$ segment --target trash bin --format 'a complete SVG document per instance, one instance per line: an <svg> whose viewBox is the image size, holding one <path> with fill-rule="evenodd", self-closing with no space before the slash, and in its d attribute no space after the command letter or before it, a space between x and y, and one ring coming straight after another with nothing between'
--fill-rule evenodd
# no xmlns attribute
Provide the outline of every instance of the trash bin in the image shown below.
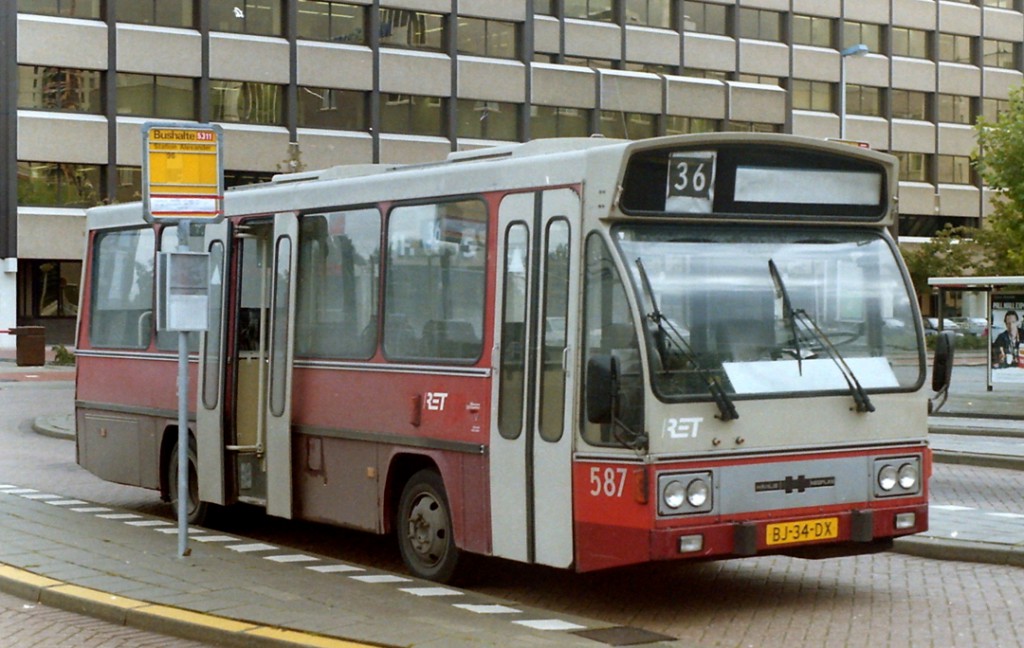
<svg viewBox="0 0 1024 648"><path fill-rule="evenodd" d="M45 328L40 326L24 326L10 329L10 333L16 336L16 366L45 366Z"/></svg>

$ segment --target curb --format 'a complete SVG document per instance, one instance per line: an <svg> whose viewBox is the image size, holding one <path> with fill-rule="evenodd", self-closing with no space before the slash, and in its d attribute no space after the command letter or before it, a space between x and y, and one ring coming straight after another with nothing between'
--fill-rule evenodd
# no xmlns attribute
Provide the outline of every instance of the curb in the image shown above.
<svg viewBox="0 0 1024 648"><path fill-rule="evenodd" d="M40 416L35 418L32 423L32 427L35 432L41 435L59 439L74 440L76 437L73 415L51 415L49 416Z"/></svg>
<svg viewBox="0 0 1024 648"><path fill-rule="evenodd" d="M1024 457L950 451L933 449L933 460L937 463L1014 470L1024 471Z"/></svg>
<svg viewBox="0 0 1024 648"><path fill-rule="evenodd" d="M892 551L902 554L931 559L1024 567L1024 545L1000 545L982 542L924 536L911 536L895 539Z"/></svg>

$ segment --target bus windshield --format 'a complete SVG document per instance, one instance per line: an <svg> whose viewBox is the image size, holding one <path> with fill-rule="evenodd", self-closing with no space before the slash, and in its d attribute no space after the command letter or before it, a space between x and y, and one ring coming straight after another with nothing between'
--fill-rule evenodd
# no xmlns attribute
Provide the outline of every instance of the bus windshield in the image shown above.
<svg viewBox="0 0 1024 648"><path fill-rule="evenodd" d="M646 225L618 225L613 236L637 287L649 353L652 386L659 398L669 401L709 398L709 377L739 398L822 393L849 393L852 388L843 365L868 392L916 389L924 378L923 354L911 295L891 246L879 232L859 229L772 229L756 227L689 227ZM644 287L643 273L648 275L649 289ZM651 315L659 308L661 317Z"/></svg>

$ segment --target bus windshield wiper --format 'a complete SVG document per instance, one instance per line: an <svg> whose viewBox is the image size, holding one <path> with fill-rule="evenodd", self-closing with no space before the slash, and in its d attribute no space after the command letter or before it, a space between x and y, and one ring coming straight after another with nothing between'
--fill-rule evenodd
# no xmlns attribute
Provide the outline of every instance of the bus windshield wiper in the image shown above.
<svg viewBox="0 0 1024 648"><path fill-rule="evenodd" d="M698 360L692 348L672 322L661 313L652 287L642 259L638 257L635 261L641 280L642 287L651 304L652 311L644 316L658 327L655 344L663 366L667 366L666 355L668 342L672 343L677 347L696 370L707 388L719 410L719 420L726 421L738 419L739 415L732 401L718 379L712 375Z"/></svg>
<svg viewBox="0 0 1024 648"><path fill-rule="evenodd" d="M802 376L802 360L797 323L801 324L813 336L820 341L827 354L840 371L856 404L856 412L874 412L875 408L868 395L839 351L828 336L805 310L793 308L787 289L780 273L773 259L768 259L769 269L778 296L782 297L784 315L790 326L794 339L794 348L799 370Z"/></svg>

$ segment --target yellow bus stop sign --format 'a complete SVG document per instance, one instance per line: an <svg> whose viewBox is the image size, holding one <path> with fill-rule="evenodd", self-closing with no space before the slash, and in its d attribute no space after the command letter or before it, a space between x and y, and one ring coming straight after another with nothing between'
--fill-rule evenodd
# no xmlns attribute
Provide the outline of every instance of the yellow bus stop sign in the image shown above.
<svg viewBox="0 0 1024 648"><path fill-rule="evenodd" d="M223 218L223 195L222 130L218 125L147 122L142 128L144 149L143 166L143 192L144 216L148 222L216 222Z"/></svg>

